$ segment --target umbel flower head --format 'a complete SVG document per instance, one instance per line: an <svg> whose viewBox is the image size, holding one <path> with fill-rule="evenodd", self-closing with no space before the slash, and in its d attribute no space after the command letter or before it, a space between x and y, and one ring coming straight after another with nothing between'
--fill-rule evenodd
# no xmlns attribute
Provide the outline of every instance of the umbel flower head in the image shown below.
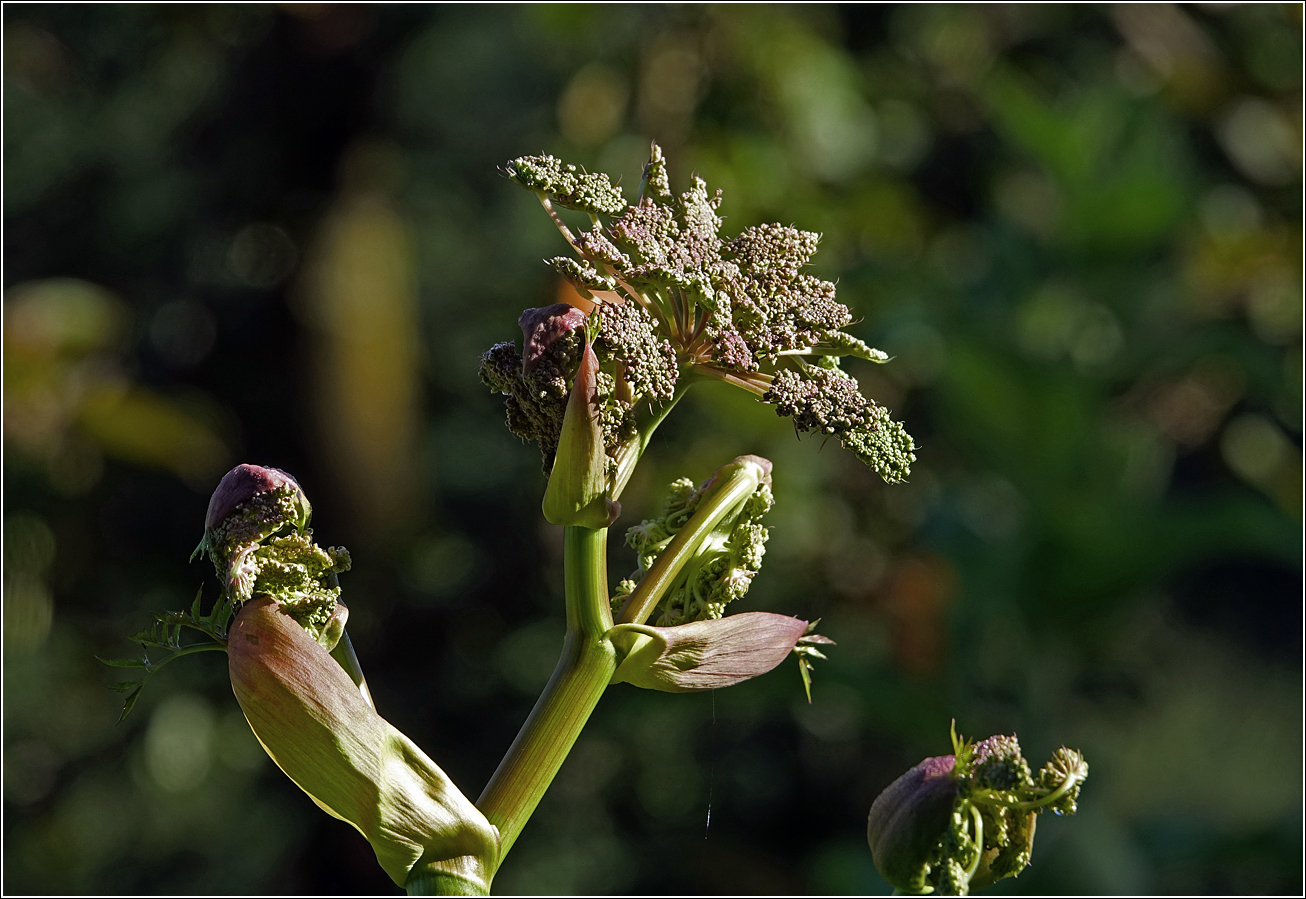
<svg viewBox="0 0 1306 899"><path fill-rule="evenodd" d="M591 345L599 365L591 398L608 460L612 499L617 497L647 434L692 379L709 378L736 384L791 418L799 431L835 437L889 482L904 481L915 458L913 441L884 408L863 396L855 380L838 367L841 356L886 363L888 357L841 330L853 321L849 309L835 299L835 285L803 272L817 247L819 235L776 224L749 227L730 240L721 236L721 191L710 194L701 178L679 196L672 193L661 149L654 144L636 204L631 207L607 175L583 172L550 156L523 156L506 165L507 177L535 193L574 253L549 260L552 267L575 287L583 306L550 306L523 314L524 355L511 343L499 343L484 354L480 373L487 386L507 396L508 424L515 434L540 444L546 471L553 469L570 387L585 345ZM590 228L573 232L556 213L559 207L589 214Z"/></svg>
<svg viewBox="0 0 1306 899"><path fill-rule="evenodd" d="M903 893L963 895L1019 873L1030 863L1037 814L1049 809L1059 815L1073 814L1089 767L1079 752L1062 747L1034 777L1015 736L996 735L973 745L953 733L954 754L926 759L893 782L875 799L868 817L867 837L876 867L889 884Z"/></svg>

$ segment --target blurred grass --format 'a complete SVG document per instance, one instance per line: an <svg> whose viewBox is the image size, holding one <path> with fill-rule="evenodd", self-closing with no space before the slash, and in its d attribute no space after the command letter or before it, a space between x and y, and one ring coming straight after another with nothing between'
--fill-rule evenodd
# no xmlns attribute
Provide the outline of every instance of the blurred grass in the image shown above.
<svg viewBox="0 0 1306 899"><path fill-rule="evenodd" d="M215 478L236 460L291 469L313 497L319 537L352 548L351 627L382 711L476 795L547 677L561 629L560 536L539 520L539 458L502 428L500 407L475 378L479 351L513 334L520 309L553 302L556 286L540 261L560 245L532 199L496 174L516 154L550 152L636 183L650 137L663 143L679 186L695 171L725 192L726 233L771 219L824 233L814 268L860 316L854 332L896 359L856 372L922 445L911 483L887 489L838 448L806 439L736 390L705 386L667 422L623 500L629 522L654 508L666 483L752 451L776 462L774 531L750 606L817 618L837 643L808 707L792 669L711 696L665 696L614 687L498 878L500 892L885 893L861 836L871 798L911 763L945 750L949 719L968 735L1016 731L1033 759L1064 742L1083 750L1094 770L1076 819L1042 821L1032 869L994 893L1301 892L1302 622L1301 7L1296 5L699 7L5 6L4 889L22 893L379 892L389 889L361 838L320 813L264 759L235 707L220 662L203 657L160 674L124 725L96 656L121 656L152 611L185 605L208 572L187 564ZM614 538L613 576L634 566Z"/></svg>

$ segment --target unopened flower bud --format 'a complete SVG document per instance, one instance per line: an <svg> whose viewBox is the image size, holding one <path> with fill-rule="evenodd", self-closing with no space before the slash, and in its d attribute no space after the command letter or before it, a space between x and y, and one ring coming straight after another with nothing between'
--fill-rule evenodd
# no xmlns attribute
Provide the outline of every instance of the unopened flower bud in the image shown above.
<svg viewBox="0 0 1306 899"><path fill-rule="evenodd" d="M294 491L303 510L303 518L305 522L312 509L294 477L279 469L248 464L242 464L235 467L223 477L211 497L205 520L205 531L212 531L228 519L237 508L250 501L260 494L275 492L287 487Z"/></svg>
<svg viewBox="0 0 1306 899"><path fill-rule="evenodd" d="M612 678L613 683L625 682L643 688L676 693L709 690L732 685L765 673L779 665L793 650L808 628L808 621L772 613L751 612L668 627L630 624L616 625L609 636L625 655Z"/></svg>
<svg viewBox="0 0 1306 899"><path fill-rule="evenodd" d="M959 787L954 776L955 756L948 755L925 759L889 785L874 801L868 817L867 836L876 868L888 883L898 890L915 893L924 891L931 861L949 826Z"/></svg>
<svg viewBox="0 0 1306 899"><path fill-rule="evenodd" d="M335 574L350 569L350 555L341 547L324 548L317 546L308 527L312 507L294 477L278 469L242 463L224 476L210 500L204 536L195 552L206 551L224 586L224 597L236 609L257 593L272 597L329 650L343 634L343 619L336 621L339 590Z"/></svg>
<svg viewBox="0 0 1306 899"><path fill-rule="evenodd" d="M359 689L325 649L272 599L260 595L244 605L229 631L229 664L233 691L255 735L276 764L323 809L354 826L370 842L384 871L402 887L415 869L443 881L443 893L487 894L499 851L498 832L424 752L372 709Z"/></svg>
<svg viewBox="0 0 1306 899"><path fill-rule="evenodd" d="M1048 808L1059 814L1071 813L1088 768L1081 754L1062 746L1035 779L1014 735L996 735L974 744L958 737L953 731L954 754L924 760L884 790L872 805L868 822L868 838L875 863L885 880L902 892L964 895L1020 873L1030 862L1037 814Z"/></svg>
<svg viewBox="0 0 1306 899"><path fill-rule="evenodd" d="M575 330L585 328L586 314L576 307L566 303L558 303L546 307L525 309L519 318L519 324L523 332L522 373L528 375L554 342Z"/></svg>
<svg viewBox="0 0 1306 899"><path fill-rule="evenodd" d="M252 555L267 539L280 532L290 530L301 532L307 527L311 514L311 505L296 479L279 469L247 464L235 467L223 477L211 498L206 515L204 535L191 558L205 551L222 579L226 593L236 603L247 601L251 597L258 569Z"/></svg>

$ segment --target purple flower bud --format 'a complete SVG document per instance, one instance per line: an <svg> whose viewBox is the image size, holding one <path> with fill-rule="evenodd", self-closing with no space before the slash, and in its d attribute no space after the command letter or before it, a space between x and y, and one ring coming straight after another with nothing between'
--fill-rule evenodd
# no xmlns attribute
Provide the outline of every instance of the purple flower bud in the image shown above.
<svg viewBox="0 0 1306 899"><path fill-rule="evenodd" d="M703 620L669 627L629 624L619 625L612 630L612 639L626 655L613 676L613 683L627 682L642 688L677 693L710 690L732 685L768 672L787 658L808 628L808 621L772 613L748 612L722 618Z"/></svg>
<svg viewBox="0 0 1306 899"><path fill-rule="evenodd" d="M528 374L554 342L565 335L585 325L586 315L581 309L566 303L558 303L546 307L526 309L518 319L524 335L522 374Z"/></svg>
<svg viewBox="0 0 1306 899"><path fill-rule="evenodd" d="M875 800L869 812L867 836L876 868L888 883L896 889L914 893L923 891L930 856L937 848L949 825L958 788L954 775L955 755L926 758L889 785Z"/></svg>
<svg viewBox="0 0 1306 899"><path fill-rule="evenodd" d="M279 469L247 464L241 464L234 468L223 477L212 495L207 511L205 522L205 531L211 531L228 518L237 507L260 493L272 491L289 484L299 489L298 482L289 474Z"/></svg>

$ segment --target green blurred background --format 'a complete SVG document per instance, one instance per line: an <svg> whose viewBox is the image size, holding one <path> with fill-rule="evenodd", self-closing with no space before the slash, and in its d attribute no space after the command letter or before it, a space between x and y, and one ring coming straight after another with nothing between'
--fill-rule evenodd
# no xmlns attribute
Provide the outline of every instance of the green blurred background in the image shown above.
<svg viewBox="0 0 1306 899"><path fill-rule="evenodd" d="M541 521L539 456L502 427L502 406L476 379L479 351L517 334L519 310L553 302L560 287L541 259L565 250L537 203L496 171L514 155L548 152L637 183L650 138L662 142L681 190L694 171L725 192L726 233L774 219L825 234L814 266L860 318L852 331L896 359L854 371L921 445L910 484L886 488L836 445L796 439L789 424L739 391L703 386L663 428L625 497L626 525L655 510L665 484L751 451L774 459L777 503L766 565L745 604L814 619L837 642L807 704L793 666L715 695L680 696L612 689L495 882L499 892L885 893L864 841L865 813L877 792L921 757L945 753L950 719L968 736L1016 732L1035 765L1063 742L1083 750L1093 769L1075 820L1043 818L1031 870L993 893L1300 893L1302 886L1302 604L1301 9L1300 5L704 7L4 5L4 882L7 893L394 892L360 836L319 812L263 755L237 710L220 656L199 656L163 670L124 724L101 657L125 656L152 613L216 593L212 572L188 562L216 479L242 460L291 470L314 501L319 539L351 548L350 627L381 711L476 796L549 675L562 633L560 533ZM614 532L612 574L634 567Z"/></svg>

